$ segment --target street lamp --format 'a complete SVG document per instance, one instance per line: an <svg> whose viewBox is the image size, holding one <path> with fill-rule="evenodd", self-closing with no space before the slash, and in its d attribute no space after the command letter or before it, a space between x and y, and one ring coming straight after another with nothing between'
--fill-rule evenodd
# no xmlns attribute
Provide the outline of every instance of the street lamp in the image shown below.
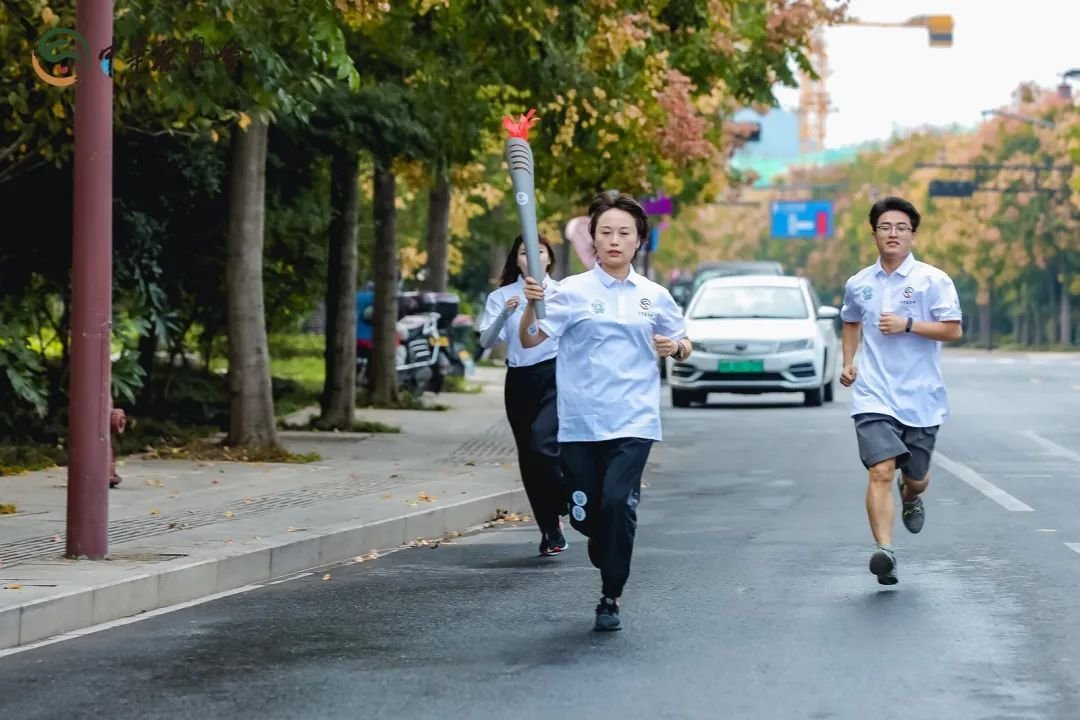
<svg viewBox="0 0 1080 720"><path fill-rule="evenodd" d="M981 111L983 116L995 115L1024 122L1046 128L1053 129L1057 126L1053 122L1037 118L1033 118L1026 116L1001 110L992 110Z"/></svg>
<svg viewBox="0 0 1080 720"><path fill-rule="evenodd" d="M1062 81L1058 88L1058 97L1067 101L1072 101L1072 89L1068 81L1072 79L1080 79L1080 68L1075 68L1061 73Z"/></svg>

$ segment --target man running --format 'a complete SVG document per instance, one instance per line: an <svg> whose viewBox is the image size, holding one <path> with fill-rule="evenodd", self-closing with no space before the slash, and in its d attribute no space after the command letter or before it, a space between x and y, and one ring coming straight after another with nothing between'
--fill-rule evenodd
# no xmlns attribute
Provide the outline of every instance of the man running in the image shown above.
<svg viewBox="0 0 1080 720"><path fill-rule="evenodd" d="M879 261L850 277L846 284L841 317L844 322L842 386L853 387L851 415L854 421L861 460L870 473L866 502L871 531L878 545L870 560L870 570L883 586L898 583L896 556L892 547L892 530L895 512L891 486L898 467L902 472L897 480L903 505L902 520L910 533L920 533L926 517L921 495L928 486L931 458L939 427L949 415L948 399L940 366L941 343L962 338L962 312L953 281L944 271L915 259L912 248L921 218L914 206L902 198L888 197L873 204L868 217L879 254ZM862 334L863 348L857 367L853 362Z"/></svg>

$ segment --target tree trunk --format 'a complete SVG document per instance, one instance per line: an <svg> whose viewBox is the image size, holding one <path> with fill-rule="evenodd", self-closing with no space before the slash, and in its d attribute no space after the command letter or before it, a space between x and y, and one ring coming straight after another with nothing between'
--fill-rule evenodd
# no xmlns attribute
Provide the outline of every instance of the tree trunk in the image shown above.
<svg viewBox="0 0 1080 720"><path fill-rule="evenodd" d="M331 197L333 217L330 227L330 241L326 300L325 357L325 374L320 423L323 427L347 430L351 428L355 412L356 382L356 295L358 255L359 195L359 169L355 155L351 153L336 153L331 162Z"/></svg>
<svg viewBox="0 0 1080 720"><path fill-rule="evenodd" d="M451 188L448 172L438 172L435 176L435 183L429 193L429 207L426 237L427 275L423 284L424 289L437 292L445 292L448 284L448 261Z"/></svg>
<svg viewBox="0 0 1080 720"><path fill-rule="evenodd" d="M989 285L980 285L976 293L977 321L977 327L975 335L979 338L979 345L986 348L990 347L990 339L992 331L991 290Z"/></svg>
<svg viewBox="0 0 1080 720"><path fill-rule="evenodd" d="M265 173L268 126L262 119L253 118L247 130L238 130L234 137L229 200L228 260L226 272L227 294L227 322L229 342L228 373L230 393L230 421L227 444L254 447L278 446L264 309L263 264L265 209Z"/></svg>
<svg viewBox="0 0 1080 720"><path fill-rule="evenodd" d="M1059 308L1059 328L1060 332L1059 339L1060 344L1064 346L1071 346L1072 342L1071 302L1070 291L1070 279L1066 260L1063 255L1061 263L1061 275L1060 280L1061 290Z"/></svg>
<svg viewBox="0 0 1080 720"><path fill-rule="evenodd" d="M373 344L374 404L384 406L395 405L399 402L395 359L397 308L396 297L397 275L396 211L395 200L395 178L388 159L375 164L373 210L375 241L373 264L374 293Z"/></svg>
<svg viewBox="0 0 1080 720"><path fill-rule="evenodd" d="M153 384L154 378L154 367L156 363L156 356L159 340L152 322L150 327L146 334L140 338L138 343L139 355L139 362L145 374L142 387L137 396L136 407L142 412L152 407L155 401Z"/></svg>

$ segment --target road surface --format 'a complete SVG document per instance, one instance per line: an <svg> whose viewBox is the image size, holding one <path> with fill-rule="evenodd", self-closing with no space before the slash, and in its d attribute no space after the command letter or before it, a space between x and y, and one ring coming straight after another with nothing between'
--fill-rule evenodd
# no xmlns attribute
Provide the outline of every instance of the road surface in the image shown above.
<svg viewBox="0 0 1080 720"><path fill-rule="evenodd" d="M845 391L825 408L803 408L799 396L744 399L714 395L711 407L664 411L667 442L655 449L640 510L638 544L623 606L623 632L604 634L590 632L600 581L586 558L583 538L570 530L568 552L557 558L534 558L538 537L533 528L501 526L438 547L406 550L372 561L322 572L0 658L0 718L216 719L377 718L714 718L777 720L1080 718L1080 428L1080 361L949 357L945 365L955 414L941 432L923 534L911 536L896 522L900 584L881 587L867 569L871 543L864 512L864 472L859 465Z"/></svg>

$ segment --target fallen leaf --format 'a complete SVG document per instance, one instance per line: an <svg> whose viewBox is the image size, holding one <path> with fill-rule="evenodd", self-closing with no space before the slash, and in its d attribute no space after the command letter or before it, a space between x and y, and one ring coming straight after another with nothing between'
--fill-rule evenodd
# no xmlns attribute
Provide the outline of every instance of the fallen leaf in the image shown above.
<svg viewBox="0 0 1080 720"><path fill-rule="evenodd" d="M325 581L327 581L331 579L331 574L327 573L321 578Z"/></svg>
<svg viewBox="0 0 1080 720"><path fill-rule="evenodd" d="M244 498L242 502L245 504L250 504L254 502L255 501L251 498Z"/></svg>
<svg viewBox="0 0 1080 720"><path fill-rule="evenodd" d="M4 586L4 589L9 590L18 590L22 589L22 585L18 583L14 583Z"/></svg>
<svg viewBox="0 0 1080 720"><path fill-rule="evenodd" d="M16 505L12 504L0 504L0 515L7 515L16 513Z"/></svg>
<svg viewBox="0 0 1080 720"><path fill-rule="evenodd" d="M235 513L231 511L227 511L224 513L224 517L229 518L233 518L235 517Z"/></svg>
<svg viewBox="0 0 1080 720"><path fill-rule="evenodd" d="M382 499L392 499L393 496L389 494L382 496Z"/></svg>
<svg viewBox="0 0 1080 720"><path fill-rule="evenodd" d="M152 479L148 478L144 480L145 485L149 486L153 486L154 485L154 481Z"/></svg>
<svg viewBox="0 0 1080 720"><path fill-rule="evenodd" d="M468 461L464 463L467 466L471 467L475 467L476 465L476 463L472 461Z"/></svg>
<svg viewBox="0 0 1080 720"><path fill-rule="evenodd" d="M150 515L151 515L155 516L160 515L160 510L155 508L150 511Z"/></svg>
<svg viewBox="0 0 1080 720"><path fill-rule="evenodd" d="M211 484L213 485L217 485L220 484L220 481L215 479L216 480L212 480Z"/></svg>
<svg viewBox="0 0 1080 720"><path fill-rule="evenodd" d="M223 541L226 544L233 544L235 541L231 539L227 539Z"/></svg>

